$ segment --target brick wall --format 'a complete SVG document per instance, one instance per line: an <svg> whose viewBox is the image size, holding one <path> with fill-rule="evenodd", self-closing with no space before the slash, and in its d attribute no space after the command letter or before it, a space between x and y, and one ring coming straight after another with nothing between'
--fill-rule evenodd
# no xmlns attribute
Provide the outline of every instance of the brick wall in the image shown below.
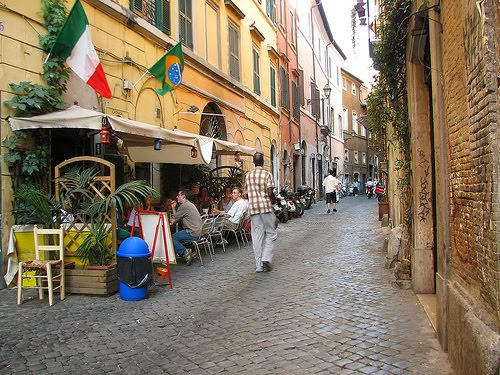
<svg viewBox="0 0 500 375"><path fill-rule="evenodd" d="M469 294L489 311L493 312L498 311L498 274L497 269L498 247L498 217L499 213L498 194L498 143L495 58L495 36L494 19L491 14L482 19L474 1L462 0L462 6L457 6L455 1L441 1L443 30L443 68L446 116L449 133L450 219L452 277L464 286ZM493 0L486 0L485 6L491 13L495 7Z"/></svg>

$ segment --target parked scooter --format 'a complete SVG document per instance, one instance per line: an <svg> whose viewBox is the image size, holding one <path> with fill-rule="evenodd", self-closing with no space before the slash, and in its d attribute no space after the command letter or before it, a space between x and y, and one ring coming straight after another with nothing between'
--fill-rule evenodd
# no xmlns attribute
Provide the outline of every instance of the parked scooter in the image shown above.
<svg viewBox="0 0 500 375"><path fill-rule="evenodd" d="M276 201L273 205L274 212L278 220L282 223L286 223L289 219L289 215L287 207L287 203L284 197L280 194L276 194Z"/></svg>
<svg viewBox="0 0 500 375"><path fill-rule="evenodd" d="M302 198L302 200L305 209L309 209L311 206L313 201L312 197L313 193L313 189L306 185L301 185L297 187L297 193L295 194L299 194Z"/></svg>
<svg viewBox="0 0 500 375"><path fill-rule="evenodd" d="M297 205L295 201L294 195L291 191L288 185L284 185L280 191L280 195L283 196L286 202L287 208L289 215L293 217L297 217L301 216L301 207L302 209L302 214L303 212L303 208L301 205Z"/></svg>

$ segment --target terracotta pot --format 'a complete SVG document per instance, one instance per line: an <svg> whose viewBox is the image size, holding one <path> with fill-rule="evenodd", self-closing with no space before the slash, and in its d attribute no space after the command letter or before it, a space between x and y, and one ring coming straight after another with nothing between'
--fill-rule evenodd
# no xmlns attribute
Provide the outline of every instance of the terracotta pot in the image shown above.
<svg viewBox="0 0 500 375"><path fill-rule="evenodd" d="M379 212L379 221L381 221L384 214L389 214L389 203L387 202L378 202Z"/></svg>

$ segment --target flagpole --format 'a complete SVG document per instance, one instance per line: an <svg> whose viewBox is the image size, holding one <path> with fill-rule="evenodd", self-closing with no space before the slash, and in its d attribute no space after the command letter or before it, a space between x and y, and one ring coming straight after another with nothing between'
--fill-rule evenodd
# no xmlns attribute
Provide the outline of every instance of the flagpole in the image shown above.
<svg viewBox="0 0 500 375"><path fill-rule="evenodd" d="M49 52L46 58L47 59L45 59L43 64L46 64L51 54L50 52Z"/></svg>
<svg viewBox="0 0 500 375"><path fill-rule="evenodd" d="M138 80L133 84L132 88L134 88L142 79L149 71L150 70L146 70Z"/></svg>

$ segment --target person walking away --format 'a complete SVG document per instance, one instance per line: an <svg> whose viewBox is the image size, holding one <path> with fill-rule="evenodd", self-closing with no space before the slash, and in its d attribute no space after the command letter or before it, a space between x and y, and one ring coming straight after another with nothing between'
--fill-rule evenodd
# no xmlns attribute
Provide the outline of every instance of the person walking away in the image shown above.
<svg viewBox="0 0 500 375"><path fill-rule="evenodd" d="M354 197L358 195L359 195L359 188L360 184L359 184L358 180L355 180L353 183L353 195Z"/></svg>
<svg viewBox="0 0 500 375"><path fill-rule="evenodd" d="M201 235L202 227L202 222L201 217L195 205L189 201L189 191L185 190L181 190L177 195L177 202L180 204L176 210L176 202L172 201L172 209L174 213L170 220L170 225L181 222L183 229L174 233L172 238L176 255L184 258L186 265L190 265L192 261L192 252L190 248L186 248L182 241L197 241Z"/></svg>
<svg viewBox="0 0 500 375"><path fill-rule="evenodd" d="M274 186L272 175L263 168L264 162L264 155L258 151L253 157L255 168L246 174L245 181L245 194L248 198L249 210L251 221L251 233L256 265L256 272L268 272L272 270L272 261L275 243L277 236L275 225L275 217L272 206L271 200L274 196L273 190Z"/></svg>
<svg viewBox="0 0 500 375"><path fill-rule="evenodd" d="M333 170L329 170L329 174L324 179L323 184L325 191L325 197L327 209L327 214L331 213L330 209L330 205L333 204L333 212L337 212L336 206L337 198L337 192L340 182L334 175Z"/></svg>

